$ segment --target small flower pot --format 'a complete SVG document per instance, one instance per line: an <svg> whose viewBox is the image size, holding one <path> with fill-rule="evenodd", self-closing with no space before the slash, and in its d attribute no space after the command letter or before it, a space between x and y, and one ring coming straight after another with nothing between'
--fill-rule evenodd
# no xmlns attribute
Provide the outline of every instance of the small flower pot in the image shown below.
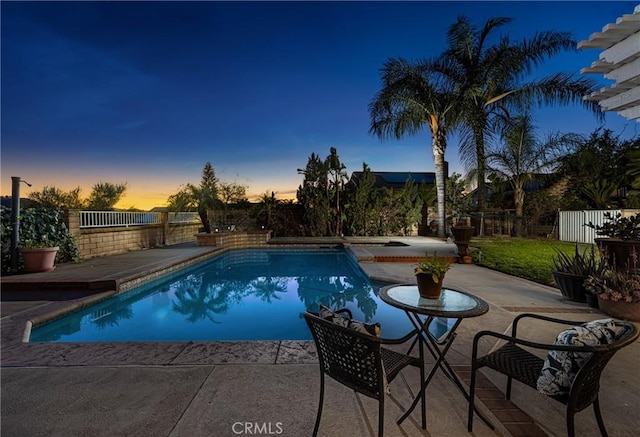
<svg viewBox="0 0 640 437"><path fill-rule="evenodd" d="M421 297L429 299L439 299L441 294L442 290L443 281L444 277L440 278L439 282L434 282L432 275L428 274L417 274L416 277L419 293Z"/></svg>
<svg viewBox="0 0 640 437"><path fill-rule="evenodd" d="M588 306L592 308L599 309L599 301L597 295L587 292L585 296L586 296L586 302Z"/></svg>

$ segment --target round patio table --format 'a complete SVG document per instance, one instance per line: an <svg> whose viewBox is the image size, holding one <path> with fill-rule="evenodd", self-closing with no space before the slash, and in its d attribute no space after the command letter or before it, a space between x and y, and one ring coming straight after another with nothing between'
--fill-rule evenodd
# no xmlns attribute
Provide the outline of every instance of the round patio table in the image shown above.
<svg viewBox="0 0 640 437"><path fill-rule="evenodd" d="M385 303L403 310L415 328L419 330L422 335L416 338L409 348L409 354L418 341L422 341L436 361L423 385L424 389L414 400L409 408L397 422L399 424L411 413L422 396L426 397L426 390L428 385L438 369L442 370L445 375L469 401L469 395L445 357L456 336L456 331L463 319L480 316L488 312L489 306L485 301L469 293L444 287L440 299L428 299L420 296L417 285L413 284L389 285L381 289L379 296ZM482 415L478 413L487 424L493 429L493 425Z"/></svg>

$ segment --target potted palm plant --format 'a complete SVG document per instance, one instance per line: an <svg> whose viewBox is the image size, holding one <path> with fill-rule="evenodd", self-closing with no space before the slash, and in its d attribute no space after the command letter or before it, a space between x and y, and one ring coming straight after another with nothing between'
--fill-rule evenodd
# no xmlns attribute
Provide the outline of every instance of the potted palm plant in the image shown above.
<svg viewBox="0 0 640 437"><path fill-rule="evenodd" d="M573 254L568 254L558 250L556 255L553 259L554 268L552 272L556 283L561 292L562 296L570 300L583 303L587 302L588 296L585 288L584 283L588 276L596 274L600 271L601 267L600 261L593 246L589 249L580 252L576 242Z"/></svg>
<svg viewBox="0 0 640 437"><path fill-rule="evenodd" d="M452 263L452 259L445 257L438 257L435 252L432 257L428 255L423 259L419 261L414 270L419 291L421 297L432 299L439 299L442 290L442 286L445 274L449 269Z"/></svg>

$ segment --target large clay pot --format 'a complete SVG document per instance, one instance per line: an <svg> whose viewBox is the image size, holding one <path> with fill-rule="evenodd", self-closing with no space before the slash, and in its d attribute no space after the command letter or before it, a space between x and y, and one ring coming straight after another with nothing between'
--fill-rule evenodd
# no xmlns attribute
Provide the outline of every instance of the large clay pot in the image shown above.
<svg viewBox="0 0 640 437"><path fill-rule="evenodd" d="M441 294L442 290L443 281L444 277L440 278L439 282L434 282L432 275L428 274L421 273L416 275L416 277L419 293L421 297L431 299L439 299Z"/></svg>
<svg viewBox="0 0 640 437"><path fill-rule="evenodd" d="M555 281L563 296L567 299L577 302L586 303L586 293L584 286L585 277L557 271L553 270L553 274Z"/></svg>
<svg viewBox="0 0 640 437"><path fill-rule="evenodd" d="M32 248L21 248L20 253L23 259L24 266L22 270L26 273L48 272L55 269L55 257L60 247L54 247Z"/></svg>
<svg viewBox="0 0 640 437"><path fill-rule="evenodd" d="M616 267L636 269L640 266L640 245L640 241L636 240L624 240L617 238L596 238L595 241L604 257L605 257L611 266L615 265Z"/></svg>
<svg viewBox="0 0 640 437"><path fill-rule="evenodd" d="M613 317L634 322L640 322L640 302L630 303L622 301L613 301L609 299L605 300L598 297L599 307L601 311Z"/></svg>

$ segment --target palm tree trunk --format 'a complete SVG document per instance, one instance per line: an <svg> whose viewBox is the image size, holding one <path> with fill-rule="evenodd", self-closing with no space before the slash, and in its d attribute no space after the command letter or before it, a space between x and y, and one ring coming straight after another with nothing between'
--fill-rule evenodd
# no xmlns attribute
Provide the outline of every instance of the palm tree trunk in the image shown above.
<svg viewBox="0 0 640 437"><path fill-rule="evenodd" d="M445 195L445 165L444 156L446 148L446 139L444 133L438 130L433 136L432 145L432 149L434 157L435 173L435 178L437 198L438 221L439 225L437 234L439 238L445 238L446 222Z"/></svg>
<svg viewBox="0 0 640 437"><path fill-rule="evenodd" d="M514 189L514 199L516 212L515 223L515 237L522 237L523 222L522 224L523 217L525 192L522 186L516 186Z"/></svg>

